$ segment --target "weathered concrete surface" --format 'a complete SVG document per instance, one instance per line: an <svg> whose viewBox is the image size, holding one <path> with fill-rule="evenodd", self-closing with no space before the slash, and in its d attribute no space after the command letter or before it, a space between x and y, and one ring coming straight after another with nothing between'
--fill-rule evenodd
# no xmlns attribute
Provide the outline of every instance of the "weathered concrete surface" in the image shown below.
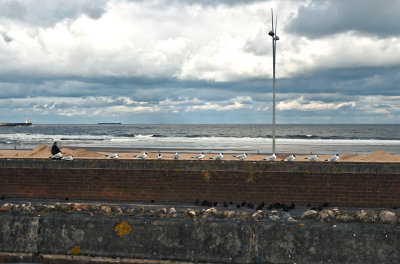
<svg viewBox="0 0 400 264"><path fill-rule="evenodd" d="M65 161L44 159L0 159L0 168L45 168L58 169L77 168L81 169L85 168L90 169L118 169L141 170L176 170L191 171L206 170L213 171L218 170L229 171L259 171L282 172L332 173L360 173L383 174L400 174L400 163L349 162L339 162L335 163L329 162L287 162L279 161L275 162L257 161L237 161L225 160L221 161L207 160L202 161L194 160L121 160L97 159L85 159L69 161Z"/></svg>
<svg viewBox="0 0 400 264"><path fill-rule="evenodd" d="M206 219L164 218L73 215L44 215L40 217L2 213L0 217L1 234L0 239L0 251L31 253L36 256L45 255L72 255L162 260L219 263L400 263L400 225L388 225L343 223L337 224L308 221L299 222L275 221L236 221L224 219ZM13 239L18 242L9 244Z"/></svg>
<svg viewBox="0 0 400 264"><path fill-rule="evenodd" d="M38 247L39 217L34 217L26 215L0 214L0 251L19 252L23 252L36 253L38 250Z"/></svg>

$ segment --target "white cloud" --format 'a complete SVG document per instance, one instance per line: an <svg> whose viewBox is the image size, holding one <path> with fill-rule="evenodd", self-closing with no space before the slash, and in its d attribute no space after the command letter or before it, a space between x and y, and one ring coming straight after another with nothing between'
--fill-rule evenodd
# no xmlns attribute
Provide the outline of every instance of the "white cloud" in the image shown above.
<svg viewBox="0 0 400 264"><path fill-rule="evenodd" d="M304 99L304 97L300 97L300 98L292 100L279 102L277 105L277 109L283 111L289 110L308 111L318 111L337 110L344 107L350 107L354 108L356 106L356 102L340 102L328 103L321 101L309 101Z"/></svg>

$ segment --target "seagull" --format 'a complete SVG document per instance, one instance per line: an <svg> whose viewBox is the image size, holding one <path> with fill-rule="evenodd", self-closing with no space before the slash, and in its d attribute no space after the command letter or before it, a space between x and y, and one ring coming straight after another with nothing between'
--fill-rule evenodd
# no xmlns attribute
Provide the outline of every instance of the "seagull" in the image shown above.
<svg viewBox="0 0 400 264"><path fill-rule="evenodd" d="M197 155L193 157L192 158L200 160L204 159L204 152L202 152L202 153Z"/></svg>
<svg viewBox="0 0 400 264"><path fill-rule="evenodd" d="M106 154L105 156L112 159L118 159L119 158L119 154L117 153L113 153L115 154L108 155Z"/></svg>
<svg viewBox="0 0 400 264"><path fill-rule="evenodd" d="M160 160L162 159L162 154L160 152L157 156L157 159Z"/></svg>
<svg viewBox="0 0 400 264"><path fill-rule="evenodd" d="M337 154L335 155L330 158L324 161L335 162L338 160L339 160L339 155Z"/></svg>
<svg viewBox="0 0 400 264"><path fill-rule="evenodd" d="M137 158L141 159L145 159L147 157L147 153L145 152L141 154L136 156Z"/></svg>
<svg viewBox="0 0 400 264"><path fill-rule="evenodd" d="M66 156L61 158L62 160L71 161L73 160L73 156L71 154L70 156Z"/></svg>
<svg viewBox="0 0 400 264"><path fill-rule="evenodd" d="M265 160L269 161L273 161L276 160L277 156L276 157L276 153L273 153L272 155L264 159Z"/></svg>
<svg viewBox="0 0 400 264"><path fill-rule="evenodd" d="M174 159L177 160L179 157L178 153L176 152L174 155Z"/></svg>
<svg viewBox="0 0 400 264"><path fill-rule="evenodd" d="M295 156L293 153L292 155L284 159L285 162L290 161L291 161L295 160Z"/></svg>
<svg viewBox="0 0 400 264"><path fill-rule="evenodd" d="M62 157L62 153L60 152L57 153L51 156L52 159L61 159Z"/></svg>
<svg viewBox="0 0 400 264"><path fill-rule="evenodd" d="M243 160L247 158L247 154L245 153L243 153L243 154L235 156L233 156L239 159L239 160Z"/></svg>
<svg viewBox="0 0 400 264"><path fill-rule="evenodd" d="M318 155L315 155L311 156L304 159L308 159L310 161L317 161L318 159Z"/></svg>
<svg viewBox="0 0 400 264"><path fill-rule="evenodd" d="M217 156L210 158L211 159L218 160L222 160L223 158L223 153L219 153Z"/></svg>

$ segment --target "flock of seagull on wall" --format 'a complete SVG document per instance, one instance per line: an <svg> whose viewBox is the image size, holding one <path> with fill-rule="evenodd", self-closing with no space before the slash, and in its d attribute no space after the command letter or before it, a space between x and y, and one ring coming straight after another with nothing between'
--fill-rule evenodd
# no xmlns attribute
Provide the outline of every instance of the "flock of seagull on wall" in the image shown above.
<svg viewBox="0 0 400 264"><path fill-rule="evenodd" d="M285 162L290 162L295 160L296 156L296 155L293 154L282 160ZM335 162L340 159L338 154L337 154L324 161L333 162ZM205 156L203 151L202 153L192 157L191 158L199 160L204 160ZM243 160L247 158L247 154L243 152L243 154L232 156L240 160ZM208 158L210 159L217 160L222 160L224 156L223 153L219 153L219 154L213 157ZM269 161L274 161L277 159L277 155L275 153L270 156L264 159L264 160ZM304 158L310 161L318 161L319 158L318 155L313 155L309 157ZM119 154L117 153L113 153L115 154L105 155L105 156L111 159L115 159L119 158ZM148 156L146 152L143 153L139 155L133 157L135 157L139 159L146 159ZM174 161L179 159L179 155L176 151L173 157ZM157 159L160 160L163 158L161 153L157 154Z"/></svg>

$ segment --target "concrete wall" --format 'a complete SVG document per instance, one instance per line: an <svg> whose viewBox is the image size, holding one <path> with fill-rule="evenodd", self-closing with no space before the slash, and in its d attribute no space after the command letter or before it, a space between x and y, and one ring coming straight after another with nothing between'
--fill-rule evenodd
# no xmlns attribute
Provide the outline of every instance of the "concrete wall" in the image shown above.
<svg viewBox="0 0 400 264"><path fill-rule="evenodd" d="M17 160L0 159L0 195L7 197L35 198L108 200L192 202L196 199L214 201L230 201L237 203L244 201L272 203L276 202L287 203L294 202L299 205L328 203L335 206L389 207L400 206L400 163L329 163L295 162L291 163L277 162L225 161L220 162L210 161L101 160L58 161L43 159L31 159Z"/></svg>
<svg viewBox="0 0 400 264"><path fill-rule="evenodd" d="M41 216L13 215L2 213L0 217L0 249L0 261L16 261L18 254L25 254L24 260L51 263L55 263L57 258L66 260L67 256L106 257L110 258L145 259L176 261L219 263L389 263L400 263L400 229L395 225L383 225L354 223L350 224L341 223L336 225L309 221L292 223L284 221L255 221L209 220L200 220L177 218L128 217L73 215L45 215ZM76 258L77 264L81 258ZM83 262L89 262L90 258Z"/></svg>

